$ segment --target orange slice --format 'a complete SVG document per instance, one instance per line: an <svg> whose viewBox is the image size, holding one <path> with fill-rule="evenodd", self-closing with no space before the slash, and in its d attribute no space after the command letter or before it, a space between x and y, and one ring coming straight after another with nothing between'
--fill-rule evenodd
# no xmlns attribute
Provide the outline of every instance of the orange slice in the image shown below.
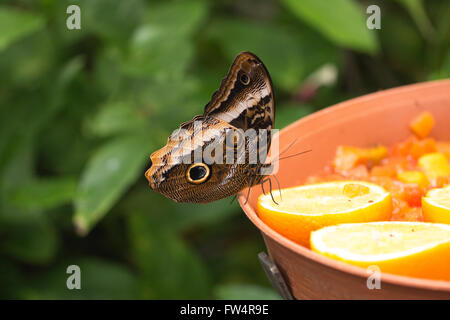
<svg viewBox="0 0 450 320"><path fill-rule="evenodd" d="M418 222L399 222L386 221L380 222L348 224L326 227L311 233L311 248L319 253L338 260L362 267L377 266L383 272L423 278L443 280L450 280L450 225L442 224Z"/></svg>
<svg viewBox="0 0 450 320"><path fill-rule="evenodd" d="M422 198L422 204L423 216L425 221L433 222L450 224L450 186L446 186L448 187L437 189L433 189L428 192L425 197Z"/></svg>
<svg viewBox="0 0 450 320"><path fill-rule="evenodd" d="M257 209L258 216L270 227L282 235L293 241L305 246L309 246L309 239L311 231L330 225L351 222L364 222L386 220L390 219L392 207L391 195L383 188L374 184L360 181L338 181L332 182L307 185L292 188L282 189L280 198L278 190L272 192L275 200L278 204L274 203L270 195L262 195L258 198Z"/></svg>

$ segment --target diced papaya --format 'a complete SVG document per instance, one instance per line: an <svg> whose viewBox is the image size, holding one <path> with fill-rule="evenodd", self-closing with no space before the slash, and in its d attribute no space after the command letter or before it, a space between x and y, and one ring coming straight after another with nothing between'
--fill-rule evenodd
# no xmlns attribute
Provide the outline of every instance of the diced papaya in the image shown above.
<svg viewBox="0 0 450 320"><path fill-rule="evenodd" d="M424 155L429 153L436 152L437 150L435 140L431 138L421 140L417 140L412 144L410 152L410 155L416 159L417 159Z"/></svg>
<svg viewBox="0 0 450 320"><path fill-rule="evenodd" d="M436 147L438 152L443 153L450 161L450 143L448 142L436 142Z"/></svg>
<svg viewBox="0 0 450 320"><path fill-rule="evenodd" d="M361 164L367 165L371 165L379 163L380 161L388 155L388 151L386 147L382 146L378 146L373 148L360 148L348 146L338 146L336 154L333 164L335 168L338 172L344 172L349 170Z"/></svg>
<svg viewBox="0 0 450 320"><path fill-rule="evenodd" d="M405 183L412 183L416 184L422 188L426 188L428 186L429 182L426 176L423 172L419 171L400 171L402 172L398 172L397 177L399 180Z"/></svg>
<svg viewBox="0 0 450 320"><path fill-rule="evenodd" d="M393 154L399 156L405 157L410 156L414 157L416 159L420 158L424 154L435 152L437 151L435 140L431 138L420 140L415 137L411 137L393 147Z"/></svg>
<svg viewBox="0 0 450 320"><path fill-rule="evenodd" d="M413 136L411 136L404 141L396 144L393 148L392 150L392 154L396 156L406 157L406 156L410 155L410 151L414 142L414 141L418 140Z"/></svg>
<svg viewBox="0 0 450 320"><path fill-rule="evenodd" d="M395 166L389 165L381 165L379 166L375 166L371 169L370 174L373 176L379 176L396 177L397 175L397 169Z"/></svg>
<svg viewBox="0 0 450 320"><path fill-rule="evenodd" d="M357 166L343 173L344 176L349 179L354 180L364 180L368 178L369 176L369 172L366 166L361 164L362 165L357 165Z"/></svg>
<svg viewBox="0 0 450 320"><path fill-rule="evenodd" d="M422 139L427 137L430 133L434 125L434 118L432 114L428 112L423 112L411 121L410 126L410 127L412 131L418 138Z"/></svg>
<svg viewBox="0 0 450 320"><path fill-rule="evenodd" d="M446 177L450 176L450 166L448 161L446 157L441 153L436 152L434 153L427 154L419 158L418 163L420 167L424 172L428 179L433 182L440 177Z"/></svg>
<svg viewBox="0 0 450 320"><path fill-rule="evenodd" d="M393 208L391 220L396 221L401 221L403 220L406 213L411 210L406 201L396 198L392 198L392 202Z"/></svg>
<svg viewBox="0 0 450 320"><path fill-rule="evenodd" d="M418 186L414 184L407 184L409 185L405 185L403 193L403 199L407 202L410 207L420 207L421 205L422 196L424 196L424 192L423 189Z"/></svg>

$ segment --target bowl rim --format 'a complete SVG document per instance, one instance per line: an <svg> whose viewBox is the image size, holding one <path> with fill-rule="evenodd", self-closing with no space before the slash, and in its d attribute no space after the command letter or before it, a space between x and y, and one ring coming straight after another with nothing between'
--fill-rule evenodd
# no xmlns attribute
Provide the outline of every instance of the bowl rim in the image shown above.
<svg viewBox="0 0 450 320"><path fill-rule="evenodd" d="M361 267L351 265L325 256L315 252L292 241L278 233L265 224L258 216L255 210L251 207L249 202L246 203L246 196L241 192L238 197L238 202L248 218L261 232L282 246L304 257L331 268L363 278L368 278L367 270ZM279 131L281 133L312 119L337 110L350 107L351 105L383 96L387 96L404 92L412 91L425 88L445 85L450 87L450 79L443 79L434 81L402 86L364 95L359 97L347 100L318 111L313 113L294 122ZM445 291L450 292L450 281L419 278L399 275L389 273L381 272L381 281L392 284L421 289L439 291Z"/></svg>

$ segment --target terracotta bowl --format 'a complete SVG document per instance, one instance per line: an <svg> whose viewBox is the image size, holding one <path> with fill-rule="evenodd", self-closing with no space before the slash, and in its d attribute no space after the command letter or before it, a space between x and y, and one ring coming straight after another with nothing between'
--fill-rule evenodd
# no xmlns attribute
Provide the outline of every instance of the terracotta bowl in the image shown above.
<svg viewBox="0 0 450 320"><path fill-rule="evenodd" d="M369 146L378 143L390 146L410 136L408 124L413 117L422 111L428 110L435 116L436 122L432 134L435 138L450 141L450 79L406 86L374 93L338 104L315 113L293 123L280 132L280 151L296 139L298 139L286 154L292 154L309 149L313 151L307 154L283 160L277 174L282 188L301 184L305 178L320 171L333 158L337 145L344 144L359 146ZM381 280L381 289L367 289L367 270L325 257L289 240L271 229L260 220L256 212L256 201L261 192L260 186L252 188L249 200L245 205L246 190L239 197L240 205L253 224L261 231L270 257L277 266L292 294L297 299L450 299L450 282L422 279L382 273Z"/></svg>

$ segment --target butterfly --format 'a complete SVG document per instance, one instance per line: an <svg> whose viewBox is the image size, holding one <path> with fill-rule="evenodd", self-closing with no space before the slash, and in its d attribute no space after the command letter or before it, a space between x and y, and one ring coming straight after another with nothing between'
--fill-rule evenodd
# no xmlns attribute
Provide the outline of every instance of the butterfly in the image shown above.
<svg viewBox="0 0 450 320"><path fill-rule="evenodd" d="M151 188L176 202L206 203L235 195L245 189L264 182L271 165L265 162L271 143L275 112L273 86L269 73L263 63L254 53L242 52L235 59L220 86L206 105L203 114L195 116L192 120L184 123L170 136L165 146L150 155L151 165L145 174Z"/></svg>

